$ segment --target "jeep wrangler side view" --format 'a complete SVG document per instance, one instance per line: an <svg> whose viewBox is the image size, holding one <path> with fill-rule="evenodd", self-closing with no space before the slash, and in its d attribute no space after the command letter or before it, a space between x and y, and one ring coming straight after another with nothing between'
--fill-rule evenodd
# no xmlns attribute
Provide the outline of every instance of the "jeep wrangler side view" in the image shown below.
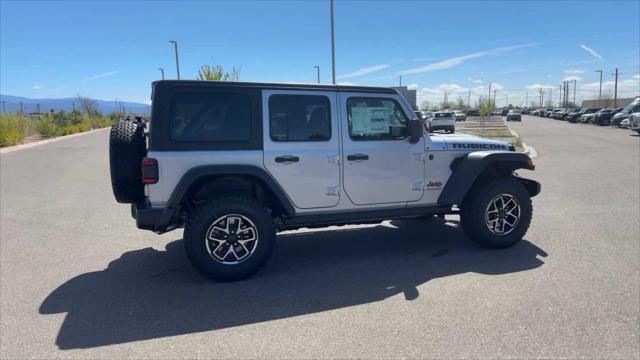
<svg viewBox="0 0 640 360"><path fill-rule="evenodd" d="M534 165L527 155L517 152L508 144L463 134L429 134L402 95L392 89L377 87L168 80L154 82L152 86L152 112L150 122L121 120L112 128L110 136L110 166L113 191L118 203L132 203L132 213L138 228L163 233L183 226L186 252L194 266L205 275L215 280L235 280L249 277L265 263L273 249L277 231L296 228L377 222L390 219L460 214L463 229L469 237L488 247L501 248L513 245L525 235L532 218L531 198L540 192L540 183L514 175L516 169L534 170Z"/></svg>

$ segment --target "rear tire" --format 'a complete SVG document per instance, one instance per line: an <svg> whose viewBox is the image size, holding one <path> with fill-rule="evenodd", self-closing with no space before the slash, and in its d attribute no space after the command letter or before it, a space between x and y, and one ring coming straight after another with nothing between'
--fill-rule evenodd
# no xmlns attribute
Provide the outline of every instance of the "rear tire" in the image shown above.
<svg viewBox="0 0 640 360"><path fill-rule="evenodd" d="M455 133L455 127L451 127L450 126L449 131L451 134Z"/></svg>
<svg viewBox="0 0 640 360"><path fill-rule="evenodd" d="M141 165L142 158L146 156L146 141L144 133L144 127L140 123L126 120L120 120L112 127L110 132L109 149L110 169L112 189L117 202L124 203L134 203L144 198L144 186L142 182Z"/></svg>
<svg viewBox="0 0 640 360"><path fill-rule="evenodd" d="M483 246L491 248L504 248L512 246L522 239L530 224L532 217L532 204L529 194L524 186L518 181L512 177L500 177L481 182L473 186L462 205L460 217L463 229L468 236Z"/></svg>
<svg viewBox="0 0 640 360"><path fill-rule="evenodd" d="M254 199L239 196L221 198L202 204L189 214L184 231L184 242L187 255L194 267L204 275L214 280L223 281L232 281L244 279L252 275L262 267L268 259L274 247L276 235L275 227L269 212ZM253 236L255 240L249 240Z"/></svg>

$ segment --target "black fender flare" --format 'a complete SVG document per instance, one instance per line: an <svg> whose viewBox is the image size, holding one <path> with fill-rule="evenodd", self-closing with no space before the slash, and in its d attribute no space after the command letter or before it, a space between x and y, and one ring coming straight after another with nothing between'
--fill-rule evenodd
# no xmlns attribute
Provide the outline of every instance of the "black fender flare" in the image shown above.
<svg viewBox="0 0 640 360"><path fill-rule="evenodd" d="M182 202L183 198L191 186L193 184L201 178L214 175L233 176L251 176L257 178L265 184L268 188L277 198L288 216L295 216L295 208L289 198L280 186L265 169L251 165L203 165L192 168L184 174L173 191L166 205L171 208L178 208Z"/></svg>
<svg viewBox="0 0 640 360"><path fill-rule="evenodd" d="M455 159L451 164L452 174L439 197L438 203L442 205L448 205L461 204L463 200L479 176L490 166L497 166L502 170L510 174L517 169L523 169L534 170L535 168L529 156L523 153L500 151L479 151L472 152L463 157ZM532 180L516 177L527 189L532 197L536 195L540 192L540 184Z"/></svg>

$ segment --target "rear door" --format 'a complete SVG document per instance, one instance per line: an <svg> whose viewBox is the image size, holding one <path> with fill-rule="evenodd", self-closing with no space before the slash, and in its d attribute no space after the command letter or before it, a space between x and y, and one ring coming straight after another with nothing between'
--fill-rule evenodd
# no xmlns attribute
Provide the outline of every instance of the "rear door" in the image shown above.
<svg viewBox="0 0 640 360"><path fill-rule="evenodd" d="M263 105L263 128L264 164L266 169L279 183L296 207L303 209L323 208L337 206L340 196L339 128L336 101L338 95L334 92L275 90L264 90L262 95Z"/></svg>
<svg viewBox="0 0 640 360"><path fill-rule="evenodd" d="M403 102L399 95L391 94L375 94L342 92L340 96L341 114L343 121L342 131L343 149L342 155L344 184L345 193L354 204L359 205L397 203L419 201L423 195L425 172L424 153L424 138L412 145L409 141L407 122L411 118L406 114L412 114L412 109L403 106Z"/></svg>

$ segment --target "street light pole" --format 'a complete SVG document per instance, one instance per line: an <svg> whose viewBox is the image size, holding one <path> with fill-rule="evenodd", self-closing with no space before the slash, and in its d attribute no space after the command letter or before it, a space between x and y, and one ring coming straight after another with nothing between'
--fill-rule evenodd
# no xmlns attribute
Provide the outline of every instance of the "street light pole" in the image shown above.
<svg viewBox="0 0 640 360"><path fill-rule="evenodd" d="M603 70L597 70L593 72L599 72L600 74L600 81L599 90L598 105L601 106L601 102L602 88L602 82Z"/></svg>
<svg viewBox="0 0 640 360"><path fill-rule="evenodd" d="M318 66L314 66L314 67L317 71L317 83L320 84L320 67Z"/></svg>
<svg viewBox="0 0 640 360"><path fill-rule="evenodd" d="M401 88L402 84L402 75L399 75L399 85Z"/></svg>
<svg viewBox="0 0 640 360"><path fill-rule="evenodd" d="M331 35L331 39L332 61L332 84L336 85L335 66L335 44L334 23L334 1L330 0L330 17Z"/></svg>
<svg viewBox="0 0 640 360"><path fill-rule="evenodd" d="M574 107L576 104L576 96L577 80L575 79L573 80L574 84L573 101Z"/></svg>
<svg viewBox="0 0 640 360"><path fill-rule="evenodd" d="M170 44L171 42L174 46L175 56L176 62L176 66L177 78L179 81L180 77L179 63L178 52L178 45L177 41L173 40L170 40Z"/></svg>
<svg viewBox="0 0 640 360"><path fill-rule="evenodd" d="M164 68L160 67L157 69L161 71L162 80L163 80L165 79L164 74Z"/></svg>

